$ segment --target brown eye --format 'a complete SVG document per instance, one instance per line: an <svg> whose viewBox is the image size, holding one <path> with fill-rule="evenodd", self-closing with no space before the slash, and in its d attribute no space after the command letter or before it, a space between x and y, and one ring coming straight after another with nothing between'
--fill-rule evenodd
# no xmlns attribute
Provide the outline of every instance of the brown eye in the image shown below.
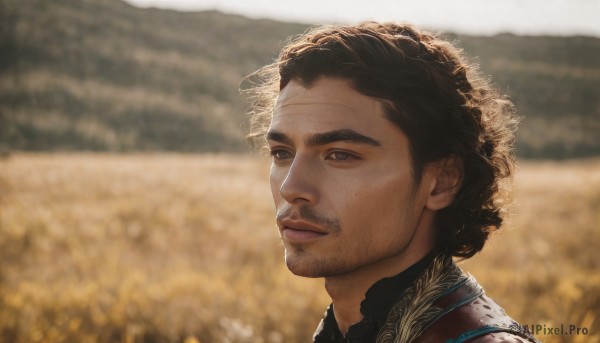
<svg viewBox="0 0 600 343"><path fill-rule="evenodd" d="M279 149L275 149L271 150L271 156L276 160L281 160L286 159L291 157L291 153L285 150Z"/></svg>
<svg viewBox="0 0 600 343"><path fill-rule="evenodd" d="M341 161L345 161L356 158L355 156L346 152L336 151L327 155L326 159L330 160Z"/></svg>

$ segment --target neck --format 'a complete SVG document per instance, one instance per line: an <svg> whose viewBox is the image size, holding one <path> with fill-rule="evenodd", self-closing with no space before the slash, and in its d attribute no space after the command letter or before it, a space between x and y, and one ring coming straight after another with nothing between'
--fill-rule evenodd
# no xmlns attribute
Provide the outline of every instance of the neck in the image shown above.
<svg viewBox="0 0 600 343"><path fill-rule="evenodd" d="M410 258L403 256L396 256L376 263L347 274L325 278L325 288L332 300L334 315L340 331L345 335L351 325L360 322L363 318L360 308L367 292L370 287L379 280L399 274L423 258L431 250L424 250L421 254L410 256Z"/></svg>
<svg viewBox="0 0 600 343"><path fill-rule="evenodd" d="M345 336L350 326L361 321L363 316L360 310L361 304L365 297L366 293L371 286L378 281L384 278L395 276L408 268L423 258L433 249L434 241L431 236L431 230L417 230L414 238L403 251L398 254L358 268L348 273L329 277L325 277L325 288L332 300L335 318L341 333ZM427 223L420 222L419 224L433 224L426 219Z"/></svg>

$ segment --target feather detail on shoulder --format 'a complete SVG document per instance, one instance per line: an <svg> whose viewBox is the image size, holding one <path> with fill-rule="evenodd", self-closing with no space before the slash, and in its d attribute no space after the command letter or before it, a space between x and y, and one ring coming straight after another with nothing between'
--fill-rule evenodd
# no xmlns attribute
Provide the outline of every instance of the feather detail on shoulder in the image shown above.
<svg viewBox="0 0 600 343"><path fill-rule="evenodd" d="M376 343L408 343L413 341L442 310L432 304L446 291L455 285L462 279L466 277L458 267L453 262L451 256L438 256L412 286L407 289L396 302L390 311L385 323L380 330L377 339Z"/></svg>

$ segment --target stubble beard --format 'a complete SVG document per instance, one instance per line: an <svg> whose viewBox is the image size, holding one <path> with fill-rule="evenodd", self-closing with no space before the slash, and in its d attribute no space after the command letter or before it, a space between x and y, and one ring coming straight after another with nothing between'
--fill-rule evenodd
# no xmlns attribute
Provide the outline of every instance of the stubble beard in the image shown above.
<svg viewBox="0 0 600 343"><path fill-rule="evenodd" d="M294 275L311 278L330 277L346 273L348 268L344 266L345 262L334 257L319 257L312 254L303 247L298 245L293 245L293 246L285 248L285 261L288 268Z"/></svg>
<svg viewBox="0 0 600 343"><path fill-rule="evenodd" d="M325 246L317 247L312 247L309 245L289 243L284 242L285 250L285 261L288 268L292 273L298 276L313 278L325 278L338 276L347 274L378 262L404 253L412 241L415 232L412 229L413 234L397 244L388 247L382 251L374 251L374 245L369 234L354 240L352 246L344 244L338 244L336 248L331 249L327 251ZM341 226L337 226L333 234L325 239L333 239L338 240L342 230ZM408 204L400 210L405 212L409 211ZM400 228L408 229L408 223L404 223ZM363 230L361 231L368 234L371 230Z"/></svg>
<svg viewBox="0 0 600 343"><path fill-rule="evenodd" d="M334 256L320 256L319 252L314 252L303 244L295 244L284 241L285 253L285 261L288 268L293 274L300 276L314 278L324 277L341 274L345 268L339 268L348 262ZM329 218L320 215L316 213L309 206L302 206L295 209L295 211L290 207L283 209L277 216L279 220L286 217L306 220L326 228L328 233L328 239L338 237L342 230L340 223L337 219Z"/></svg>
<svg viewBox="0 0 600 343"><path fill-rule="evenodd" d="M367 244L351 249L344 251L332 251L324 256L320 251L311 251L310 247L306 249L305 245L289 243L285 245L285 260L288 268L294 275L312 278L333 277L347 274L362 267L365 263L368 264L371 257L368 250L369 245Z"/></svg>
<svg viewBox="0 0 600 343"><path fill-rule="evenodd" d="M327 247L315 247L316 249L300 244L289 243L283 242L285 247L285 261L288 268L294 275L311 278L332 277L347 274L359 269L377 262L403 253L407 248L412 240L412 238L390 250L389 246L383 254L372 251L373 245L368 234L371 230L363 230L367 235L352 241L360 243L354 246L338 246L339 251L321 251ZM310 208L304 207L299 210L302 218L308 218L312 221L327 226L330 237L323 239L338 239L342 232L342 228L338 220L320 217L312 212ZM417 187L411 187L408 197L401 208L395 210L401 213L408 213L414 200ZM404 223L398 230L406 230L409 226ZM289 215L291 208L279 215Z"/></svg>

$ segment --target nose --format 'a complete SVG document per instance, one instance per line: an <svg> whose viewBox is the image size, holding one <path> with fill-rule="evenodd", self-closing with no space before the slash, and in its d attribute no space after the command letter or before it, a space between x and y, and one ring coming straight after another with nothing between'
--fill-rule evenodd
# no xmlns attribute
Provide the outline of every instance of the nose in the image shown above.
<svg viewBox="0 0 600 343"><path fill-rule="evenodd" d="M298 204L302 203L315 204L318 200L318 178L316 174L316 167L309 157L297 154L290 166L280 187L279 191L282 198L287 202L291 204Z"/></svg>

